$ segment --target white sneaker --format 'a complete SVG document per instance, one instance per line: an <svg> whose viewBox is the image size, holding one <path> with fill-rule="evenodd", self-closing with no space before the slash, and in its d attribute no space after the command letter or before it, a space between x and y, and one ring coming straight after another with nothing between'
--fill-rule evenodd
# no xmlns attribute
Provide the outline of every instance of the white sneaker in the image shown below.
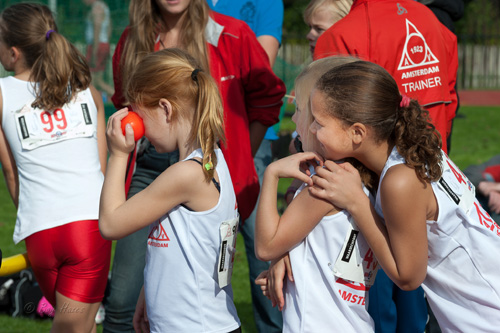
<svg viewBox="0 0 500 333"><path fill-rule="evenodd" d="M104 307L101 303L97 312L95 319L96 324L102 324L103 320L104 322L105 315L105 311Z"/></svg>

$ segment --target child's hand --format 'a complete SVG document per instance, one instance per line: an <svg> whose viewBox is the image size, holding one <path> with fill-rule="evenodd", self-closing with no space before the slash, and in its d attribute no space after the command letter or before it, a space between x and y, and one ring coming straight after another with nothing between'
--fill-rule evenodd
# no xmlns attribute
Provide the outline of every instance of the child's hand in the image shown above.
<svg viewBox="0 0 500 333"><path fill-rule="evenodd" d="M268 270L265 270L260 273L255 280L255 284L260 286L263 294L265 296L269 299L270 299L270 297L267 285L268 283Z"/></svg>
<svg viewBox="0 0 500 333"><path fill-rule="evenodd" d="M323 164L323 158L315 153L311 152L307 152L303 153L298 153L276 161L270 164L266 170L266 173L269 173L278 178L295 178L312 186L312 182L309 176L310 176L309 165L315 167Z"/></svg>
<svg viewBox="0 0 500 333"><path fill-rule="evenodd" d="M491 191L489 195L488 204L488 208L489 206L490 210L497 214L500 214L500 192L495 191Z"/></svg>
<svg viewBox="0 0 500 333"><path fill-rule="evenodd" d="M285 273L290 281L293 281L293 275L292 271L289 257L288 253L280 259L275 261L272 261L269 269L268 278L268 291L270 300L271 300L273 307L277 305L279 310L282 311L284 307L285 303L283 292L284 287Z"/></svg>
<svg viewBox="0 0 500 333"><path fill-rule="evenodd" d="M346 162L338 164L332 161L326 161L323 167L315 167L316 173L312 178L314 186L309 187L309 190L312 195L328 201L337 207L343 209L350 211L350 206L354 205L361 198L367 197L366 196L363 191L361 179L358 170L351 165L350 163Z"/></svg>
<svg viewBox="0 0 500 333"><path fill-rule="evenodd" d="M123 155L127 157L133 150L135 146L134 136L132 127L129 125L126 126L126 135L123 135L121 124L122 119L128 114L128 108L123 108L110 116L108 120L106 132L108 148L110 154L115 155Z"/></svg>
<svg viewBox="0 0 500 333"><path fill-rule="evenodd" d="M146 305L145 303L144 286L141 290L136 306L136 308L133 319L133 325L135 332L142 333L149 333L150 331L149 323L147 315Z"/></svg>

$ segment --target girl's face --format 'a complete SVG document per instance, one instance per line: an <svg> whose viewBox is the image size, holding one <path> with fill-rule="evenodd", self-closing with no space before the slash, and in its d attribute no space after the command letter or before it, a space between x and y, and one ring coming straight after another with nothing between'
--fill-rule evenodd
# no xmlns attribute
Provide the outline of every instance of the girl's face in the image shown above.
<svg viewBox="0 0 500 333"><path fill-rule="evenodd" d="M314 90L311 94L311 110L314 120L310 126L310 130L313 135L315 135L320 144L324 154L325 158L333 160L340 160L347 157L351 157L352 149L352 141L348 131L342 121L328 114L326 106L324 93Z"/></svg>
<svg viewBox="0 0 500 333"><path fill-rule="evenodd" d="M334 15L336 8L328 8L328 5L319 6L312 14L308 23L310 30L306 37L309 41L310 51L312 55L314 52L316 42L320 35L329 28L341 18L339 15Z"/></svg>
<svg viewBox="0 0 500 333"><path fill-rule="evenodd" d="M162 14L173 15L175 16L183 14L187 9L188 8L191 1L197 1L195 0L155 0L162 13Z"/></svg>
<svg viewBox="0 0 500 333"><path fill-rule="evenodd" d="M304 151L313 151L322 154L322 150L318 142L314 136L310 132L311 119L309 103L309 92L311 91L312 87L307 86L307 83L298 83L295 90L296 94L295 103L296 107L294 115L292 116L292 120L296 125L296 131L300 137L303 147Z"/></svg>
<svg viewBox="0 0 500 333"><path fill-rule="evenodd" d="M159 153L171 152L177 149L176 141L173 137L173 129L171 123L167 121L164 108L161 105L155 108L149 109L137 105L133 105L134 111L142 118L145 129L145 136L151 143Z"/></svg>
<svg viewBox="0 0 500 333"><path fill-rule="evenodd" d="M295 112L292 117L292 121L296 124L296 131L301 138L306 138L309 130L309 125L307 122L307 99L303 96L297 92L294 103L295 103Z"/></svg>

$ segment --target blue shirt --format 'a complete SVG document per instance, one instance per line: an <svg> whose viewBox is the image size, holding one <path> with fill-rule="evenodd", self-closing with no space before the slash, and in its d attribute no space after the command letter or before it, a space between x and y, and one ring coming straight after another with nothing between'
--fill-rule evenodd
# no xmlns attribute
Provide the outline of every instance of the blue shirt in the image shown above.
<svg viewBox="0 0 500 333"><path fill-rule="evenodd" d="M281 44L284 9L282 0L207 0L209 7L213 10L222 14L236 18L245 21L255 33L257 37L264 35L269 35L275 37L279 42Z"/></svg>
<svg viewBox="0 0 500 333"><path fill-rule="evenodd" d="M281 45L284 8L282 0L207 0L209 7L216 12L239 19L247 23L257 37L267 35L275 37ZM278 139L275 128L269 127L264 138L268 140L274 140Z"/></svg>

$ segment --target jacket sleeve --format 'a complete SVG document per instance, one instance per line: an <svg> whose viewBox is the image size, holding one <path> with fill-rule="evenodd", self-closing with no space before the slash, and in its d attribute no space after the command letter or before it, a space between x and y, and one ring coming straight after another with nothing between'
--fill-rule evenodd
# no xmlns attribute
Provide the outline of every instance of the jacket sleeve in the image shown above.
<svg viewBox="0 0 500 333"><path fill-rule="evenodd" d="M249 122L257 121L267 126L271 126L279 121L279 112L286 89L284 83L273 72L269 63L268 57L264 50L259 43L255 35L246 24L242 26L240 38L240 48L242 84L244 89L245 101Z"/></svg>
<svg viewBox="0 0 500 333"><path fill-rule="evenodd" d="M449 45L448 78L449 91L451 102L446 107L447 111L447 118L450 123L453 120L456 114L458 107L458 100L456 88L456 83L458 67L458 60L457 41L455 35L450 32L443 25L444 32L448 35L446 44ZM448 130L447 136L449 136L451 131L451 126Z"/></svg>
<svg viewBox="0 0 500 333"><path fill-rule="evenodd" d="M114 88L114 93L111 99L116 109L120 109L124 107L125 101L123 94L123 86L122 81L121 68L120 64L124 47L128 34L128 26L122 34L116 46L112 59L113 76Z"/></svg>

